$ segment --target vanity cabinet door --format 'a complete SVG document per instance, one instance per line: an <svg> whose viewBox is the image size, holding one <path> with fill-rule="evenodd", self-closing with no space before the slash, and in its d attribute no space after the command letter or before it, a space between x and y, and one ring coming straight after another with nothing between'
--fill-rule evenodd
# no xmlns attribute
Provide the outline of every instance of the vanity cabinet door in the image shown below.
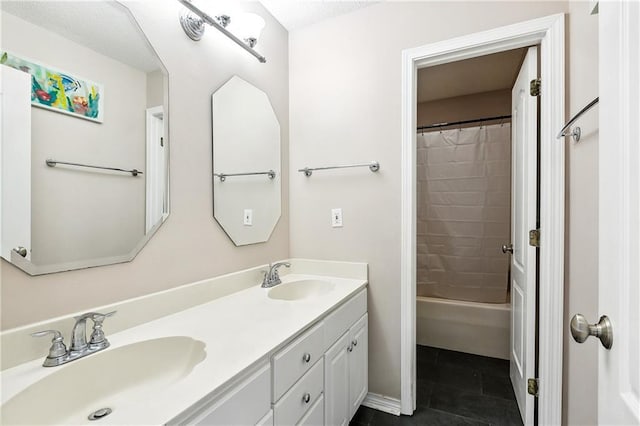
<svg viewBox="0 0 640 426"><path fill-rule="evenodd" d="M325 424L333 426L344 426L348 425L350 419L349 376L349 355L348 348L350 344L350 333L346 332L325 354Z"/></svg>
<svg viewBox="0 0 640 426"><path fill-rule="evenodd" d="M348 358L349 364L349 395L350 407L349 420L353 417L368 392L368 315L366 314L350 329L349 336L350 336L349 345L350 350Z"/></svg>

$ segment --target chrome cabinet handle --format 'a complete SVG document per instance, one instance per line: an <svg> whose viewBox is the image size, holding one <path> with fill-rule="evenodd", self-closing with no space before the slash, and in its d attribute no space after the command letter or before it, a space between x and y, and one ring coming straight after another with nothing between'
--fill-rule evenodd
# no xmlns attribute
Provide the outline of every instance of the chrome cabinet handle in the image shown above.
<svg viewBox="0 0 640 426"><path fill-rule="evenodd" d="M352 342L353 347L357 346L358 341L356 340L358 339L354 339Z"/></svg>
<svg viewBox="0 0 640 426"><path fill-rule="evenodd" d="M347 348L348 353L349 352L352 352L353 350L353 341Z"/></svg>
<svg viewBox="0 0 640 426"><path fill-rule="evenodd" d="M305 363L309 363L311 359L311 354L307 353L306 352L303 356L303 360Z"/></svg>
<svg viewBox="0 0 640 426"><path fill-rule="evenodd" d="M582 343L590 336L594 336L600 339L601 344L607 349L611 349L613 342L613 332L611 323L609 319L606 315L601 316L599 322L596 324L591 325L582 314L575 314L570 323L570 328L572 336L577 343Z"/></svg>
<svg viewBox="0 0 640 426"><path fill-rule="evenodd" d="M311 398L311 395L309 393L305 393L302 398L302 399L304 403L309 403Z"/></svg>
<svg viewBox="0 0 640 426"><path fill-rule="evenodd" d="M513 245L511 244L507 244L509 245L502 245L502 252L506 254L507 253L513 254Z"/></svg>

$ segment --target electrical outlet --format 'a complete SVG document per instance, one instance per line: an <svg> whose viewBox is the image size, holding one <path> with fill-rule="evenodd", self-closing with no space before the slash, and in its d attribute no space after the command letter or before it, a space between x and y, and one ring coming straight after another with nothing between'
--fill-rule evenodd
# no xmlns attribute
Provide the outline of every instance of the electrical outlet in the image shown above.
<svg viewBox="0 0 640 426"><path fill-rule="evenodd" d="M332 227L341 227L343 226L343 222L342 209L340 208L335 208L331 210L331 223Z"/></svg>
<svg viewBox="0 0 640 426"><path fill-rule="evenodd" d="M243 220L243 224L246 226L252 226L252 221L253 213L252 209L244 209Z"/></svg>

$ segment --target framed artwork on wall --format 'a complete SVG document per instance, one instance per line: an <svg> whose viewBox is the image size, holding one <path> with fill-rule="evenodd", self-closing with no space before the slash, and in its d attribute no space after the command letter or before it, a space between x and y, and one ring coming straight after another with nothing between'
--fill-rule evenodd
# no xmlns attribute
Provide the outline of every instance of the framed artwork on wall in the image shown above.
<svg viewBox="0 0 640 426"><path fill-rule="evenodd" d="M6 51L0 51L0 63L27 73L31 75L32 88L31 93L31 104L38 107L101 123L103 122L104 106L104 87L100 84L57 69L13 54Z"/></svg>

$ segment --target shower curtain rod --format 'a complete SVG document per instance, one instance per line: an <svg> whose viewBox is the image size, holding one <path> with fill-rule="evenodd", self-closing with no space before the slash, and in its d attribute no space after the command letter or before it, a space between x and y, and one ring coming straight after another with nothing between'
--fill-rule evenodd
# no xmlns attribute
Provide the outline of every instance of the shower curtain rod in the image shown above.
<svg viewBox="0 0 640 426"><path fill-rule="evenodd" d="M504 116L499 116L480 118L476 119L459 121L438 123L429 125L421 126L417 126L417 131L425 130L429 129L445 127L472 123L489 121L510 119L512 115L502 115Z"/></svg>

